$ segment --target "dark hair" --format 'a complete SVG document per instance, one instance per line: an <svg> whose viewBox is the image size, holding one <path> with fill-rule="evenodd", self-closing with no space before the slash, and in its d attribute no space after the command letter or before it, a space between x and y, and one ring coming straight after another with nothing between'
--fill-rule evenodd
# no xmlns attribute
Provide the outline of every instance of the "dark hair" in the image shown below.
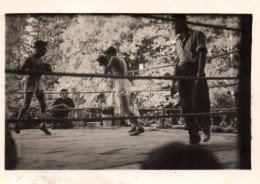
<svg viewBox="0 0 260 184"><path fill-rule="evenodd" d="M101 93L97 96L96 101L96 102L100 100L100 99L104 99L105 98L105 94L103 93Z"/></svg>
<svg viewBox="0 0 260 184"><path fill-rule="evenodd" d="M61 89L60 93L64 92L68 92L68 90L66 89Z"/></svg>
<svg viewBox="0 0 260 184"><path fill-rule="evenodd" d="M117 51L115 47L111 46L106 50L105 49L104 54L107 54L105 55L109 54L116 55L117 53Z"/></svg>
<svg viewBox="0 0 260 184"><path fill-rule="evenodd" d="M97 59L95 59L99 62L108 62L108 60L106 56L104 55L99 55Z"/></svg>
<svg viewBox="0 0 260 184"><path fill-rule="evenodd" d="M186 23L187 22L187 18L185 14L173 14L172 13L171 18L176 20L182 22Z"/></svg>
<svg viewBox="0 0 260 184"><path fill-rule="evenodd" d="M186 145L182 143L170 143L170 144L160 147L151 152L148 156L148 157L143 164L142 163L141 169L221 169L221 165L212 153L208 150L198 145Z"/></svg>
<svg viewBox="0 0 260 184"><path fill-rule="evenodd" d="M40 40L38 40L34 43L34 47L37 48L45 46L47 46L48 43L44 41Z"/></svg>
<svg viewBox="0 0 260 184"><path fill-rule="evenodd" d="M109 62L107 56L103 55L99 55L97 59L95 59L99 62L100 66L105 65L106 66Z"/></svg>

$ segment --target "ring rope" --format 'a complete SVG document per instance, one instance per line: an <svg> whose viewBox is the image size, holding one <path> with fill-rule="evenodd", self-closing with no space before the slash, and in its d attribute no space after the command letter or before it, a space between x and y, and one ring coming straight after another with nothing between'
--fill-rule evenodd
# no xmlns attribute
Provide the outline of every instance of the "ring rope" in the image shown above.
<svg viewBox="0 0 260 184"><path fill-rule="evenodd" d="M5 69L5 72L10 74L29 75L27 74L32 75L34 74L39 75L45 75L62 76L81 77L85 77L102 78L106 78L123 79L127 79L146 80L150 79L167 80L187 80L191 79L196 80L237 80L240 78L238 77L198 77L194 76L186 77L174 76L176 77L170 76L130 76L116 75L100 74L80 73L73 73L57 72L53 72L33 71L22 71L11 69Z"/></svg>
<svg viewBox="0 0 260 184"><path fill-rule="evenodd" d="M222 87L227 87L236 86L240 84L238 83L234 83L230 84L226 84L220 85L215 85L209 86L209 88L213 88Z"/></svg>
<svg viewBox="0 0 260 184"><path fill-rule="evenodd" d="M101 93L115 93L115 91L78 91L76 92L68 92L68 94L85 94L83 93L87 94L96 93L100 94ZM135 91L130 91L134 93L149 92L151 93L156 92L168 92L171 90L167 89L164 89L160 90L151 90ZM216 85L209 86L208 88L226 87L229 87L239 85L239 83L234 83L230 84ZM60 92L45 92L45 94L60 94ZM31 92L17 92L17 94L22 94L29 93ZM7 91L6 93L8 93Z"/></svg>
<svg viewBox="0 0 260 184"><path fill-rule="evenodd" d="M158 17L160 16L147 15L144 14L140 15L133 15L131 16L138 17L147 18L160 20L174 22L179 22L188 24L196 26L205 27L213 28L218 29L223 29L233 31L242 31L242 29L238 28L229 27L218 25L208 24L196 22L188 21L184 21L172 18Z"/></svg>
<svg viewBox="0 0 260 184"><path fill-rule="evenodd" d="M143 116L137 116L119 117L111 117L93 118L57 118L39 119L27 119L29 120L21 119L10 119L6 120L7 123L16 122L40 122L44 121L44 122L63 121L88 121L95 122L93 121L111 120L115 120L134 119L144 119L163 118L179 117L188 116L212 116L222 114L234 114L238 115L238 113L236 112L219 112L215 113L187 113L177 114L167 115Z"/></svg>
<svg viewBox="0 0 260 184"><path fill-rule="evenodd" d="M131 70L127 72L129 73L138 72L142 72L151 70L161 68L172 66L175 66L175 64L170 64L168 65L164 65L156 67L147 68L142 70ZM222 54L213 56L206 58L209 60L220 57L231 54L238 53L239 53L239 50L234 50L236 51L229 52Z"/></svg>
<svg viewBox="0 0 260 184"><path fill-rule="evenodd" d="M221 54L213 56L208 57L207 59L212 59L220 57L231 54L238 53L239 53L239 50L234 50L236 51L233 51Z"/></svg>
<svg viewBox="0 0 260 184"><path fill-rule="evenodd" d="M68 94L74 94L89 93L99 93L97 94L104 93L114 93L116 92L112 90L110 91L82 91L72 92L68 92ZM161 89L163 90L151 90L135 91L130 91L134 93L147 92L167 92L170 90ZM45 94L60 94L60 92L45 92ZM29 93L31 92L17 92L17 94L20 94Z"/></svg>
<svg viewBox="0 0 260 184"><path fill-rule="evenodd" d="M46 109L46 112L60 111L64 111L68 110L73 111L85 110L94 109L98 109L111 108L109 107L85 107L83 108L66 109ZM132 109L145 110L150 110L167 111L181 111L181 108L151 108L147 107L133 108L129 107ZM211 111L238 111L238 109L236 108L212 108ZM28 110L27 112L33 112L32 110ZM14 112L20 111L18 110L14 110ZM34 107L37 109L39 109L39 107Z"/></svg>
<svg viewBox="0 0 260 184"><path fill-rule="evenodd" d="M115 91L111 91L113 90L109 91L80 91L72 92L68 92L68 94L84 94L99 93L97 94L104 93L115 93ZM151 92L149 93L157 92L168 92L171 90L167 89L163 89L159 90L150 90L134 91L130 91L133 93ZM226 87L236 86L240 84L238 83L234 83L230 84L216 85L209 86L208 88ZM45 94L60 94L60 92L45 92ZM29 93L31 92L18 92L15 94L22 94ZM6 93L8 93L7 91Z"/></svg>
<svg viewBox="0 0 260 184"><path fill-rule="evenodd" d="M168 65L164 65L156 67L147 68L142 70L132 70L128 71L128 73L141 72L147 71L155 69L168 67L171 66L175 66L175 64L170 64Z"/></svg>
<svg viewBox="0 0 260 184"><path fill-rule="evenodd" d="M141 72L146 71L154 69L161 68L165 67L174 66L174 64L169 64L171 65L165 65L157 67L149 68L142 70L133 70L129 71L129 73L134 72L141 71L143 71ZM209 57L208 59L216 58L219 57L239 52L237 49L236 51L234 51L218 55ZM98 92L94 91L92 92L68 92L69 94L80 93L112 93L113 91ZM238 84L227 84L225 85L219 85L213 86L209 86L209 88L218 87L223 87L236 85ZM131 91L134 92L150 92L165 91L169 91L167 90L154 90L152 91ZM44 94L60 94L60 92L47 92ZM23 94L27 92L25 92L18 92L18 94Z"/></svg>

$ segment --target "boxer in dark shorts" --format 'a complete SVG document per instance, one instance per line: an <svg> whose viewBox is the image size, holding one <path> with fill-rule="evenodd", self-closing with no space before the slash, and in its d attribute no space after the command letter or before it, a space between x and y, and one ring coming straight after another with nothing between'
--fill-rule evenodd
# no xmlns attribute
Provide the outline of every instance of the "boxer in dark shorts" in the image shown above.
<svg viewBox="0 0 260 184"><path fill-rule="evenodd" d="M47 49L47 42L46 42L40 40L36 41L34 45L35 50L35 54L26 59L24 63L22 65L20 69L20 71L35 71L36 73L28 75L25 84L24 105L20 108L19 113L17 119L21 119L24 115L27 110L28 110L34 93L39 102L41 109L41 114L42 118L46 118L46 110L45 95L41 82L41 75L37 74L37 71L51 71L51 68L49 64L45 63L42 60L42 55L43 57L46 53ZM46 127L46 123L41 123L40 128L40 130L44 131L45 134L49 135L51 134ZM16 133L20 133L20 123L16 123L15 126L15 131Z"/></svg>

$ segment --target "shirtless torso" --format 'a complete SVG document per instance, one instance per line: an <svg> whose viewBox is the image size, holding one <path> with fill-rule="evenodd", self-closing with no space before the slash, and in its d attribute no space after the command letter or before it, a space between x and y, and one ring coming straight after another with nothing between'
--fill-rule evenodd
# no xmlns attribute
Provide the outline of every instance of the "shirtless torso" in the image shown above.
<svg viewBox="0 0 260 184"><path fill-rule="evenodd" d="M115 56L111 58L106 68L105 73L107 73L110 69L114 75L118 75L127 76L128 74L127 66L125 61L121 58L117 56ZM116 96L127 96L131 93L130 92L131 85L128 79L115 79L114 82L114 84Z"/></svg>
<svg viewBox="0 0 260 184"><path fill-rule="evenodd" d="M46 118L46 107L44 90L42 89L41 80L41 74L37 73L38 72L42 71L46 71L45 68L42 58L45 54L47 49L46 48L47 43L42 41L36 41L35 46L36 53L25 60L20 69L20 71L26 71L24 70L36 72L28 75L27 78L25 82L25 89L24 102L21 108L20 107L19 113L17 119L21 119L29 108L34 93L39 102L41 109L41 114L42 118ZM47 136L51 134L46 127L46 123L42 122L40 126L40 130L44 131ZM20 124L19 122L15 124L15 131L16 133L20 133Z"/></svg>
<svg viewBox="0 0 260 184"><path fill-rule="evenodd" d="M98 61L100 66L104 66L104 73L106 74L110 72L114 75L126 76L128 75L128 71L126 62L120 57L116 56L117 54L117 50L113 47L109 47L105 53L107 55L100 55L97 60ZM126 117L134 117L135 115L131 109L130 108L129 97L131 85L128 79L115 79L114 81L115 93L119 101L121 110L122 111L122 115ZM133 118L134 119L129 119L131 124L132 128L129 132L131 137L132 136L136 136L144 132L144 130L137 119Z"/></svg>
<svg viewBox="0 0 260 184"><path fill-rule="evenodd" d="M113 56L110 60L107 66L108 69L111 69L114 75L127 75L127 70L128 72L126 62L121 58L117 56ZM107 73L106 71L105 73Z"/></svg>
<svg viewBox="0 0 260 184"><path fill-rule="evenodd" d="M40 75L36 73L34 74L32 74L28 75L26 80L25 87L25 92L31 92L33 93L38 92L42 90L41 81L41 75ZM21 70L22 71L27 69L29 71L44 71L44 69L43 62L41 57L38 57L34 55L25 60L24 64L22 65Z"/></svg>

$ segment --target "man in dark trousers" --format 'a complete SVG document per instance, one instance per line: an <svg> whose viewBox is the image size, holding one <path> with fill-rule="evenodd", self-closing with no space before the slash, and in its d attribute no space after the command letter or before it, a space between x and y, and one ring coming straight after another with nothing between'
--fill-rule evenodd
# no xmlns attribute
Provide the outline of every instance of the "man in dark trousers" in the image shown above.
<svg viewBox="0 0 260 184"><path fill-rule="evenodd" d="M61 98L56 99L54 103L52 105L52 109L56 110L53 115L55 119L56 118L61 118L66 119L71 111L75 106L73 101L72 99L68 97L68 90L66 89L62 89L60 92L60 94ZM70 126L70 122L65 120L65 121L62 122L61 125L62 128L73 128ZM58 122L54 122L53 129L58 128Z"/></svg>
<svg viewBox="0 0 260 184"><path fill-rule="evenodd" d="M200 31L192 30L187 27L186 19L186 15L174 15L171 17L178 21L174 22L172 26L175 33L177 37L176 42L176 48L178 60L174 70L174 76L188 77L189 76L205 77L204 68L205 68L206 60L207 49L206 42L206 36ZM209 92L206 80L184 79L186 80L177 80L178 84L178 89L180 97L180 102L182 109L183 113L209 113L210 109ZM205 142L209 141L210 137L210 129L211 123L210 116L185 116L185 120L188 131L189 132L190 140L189 139L190 144L199 144L201 139L199 132L199 125L205 135L203 141ZM176 94L175 85L175 79L172 86L171 91L172 95Z"/></svg>

